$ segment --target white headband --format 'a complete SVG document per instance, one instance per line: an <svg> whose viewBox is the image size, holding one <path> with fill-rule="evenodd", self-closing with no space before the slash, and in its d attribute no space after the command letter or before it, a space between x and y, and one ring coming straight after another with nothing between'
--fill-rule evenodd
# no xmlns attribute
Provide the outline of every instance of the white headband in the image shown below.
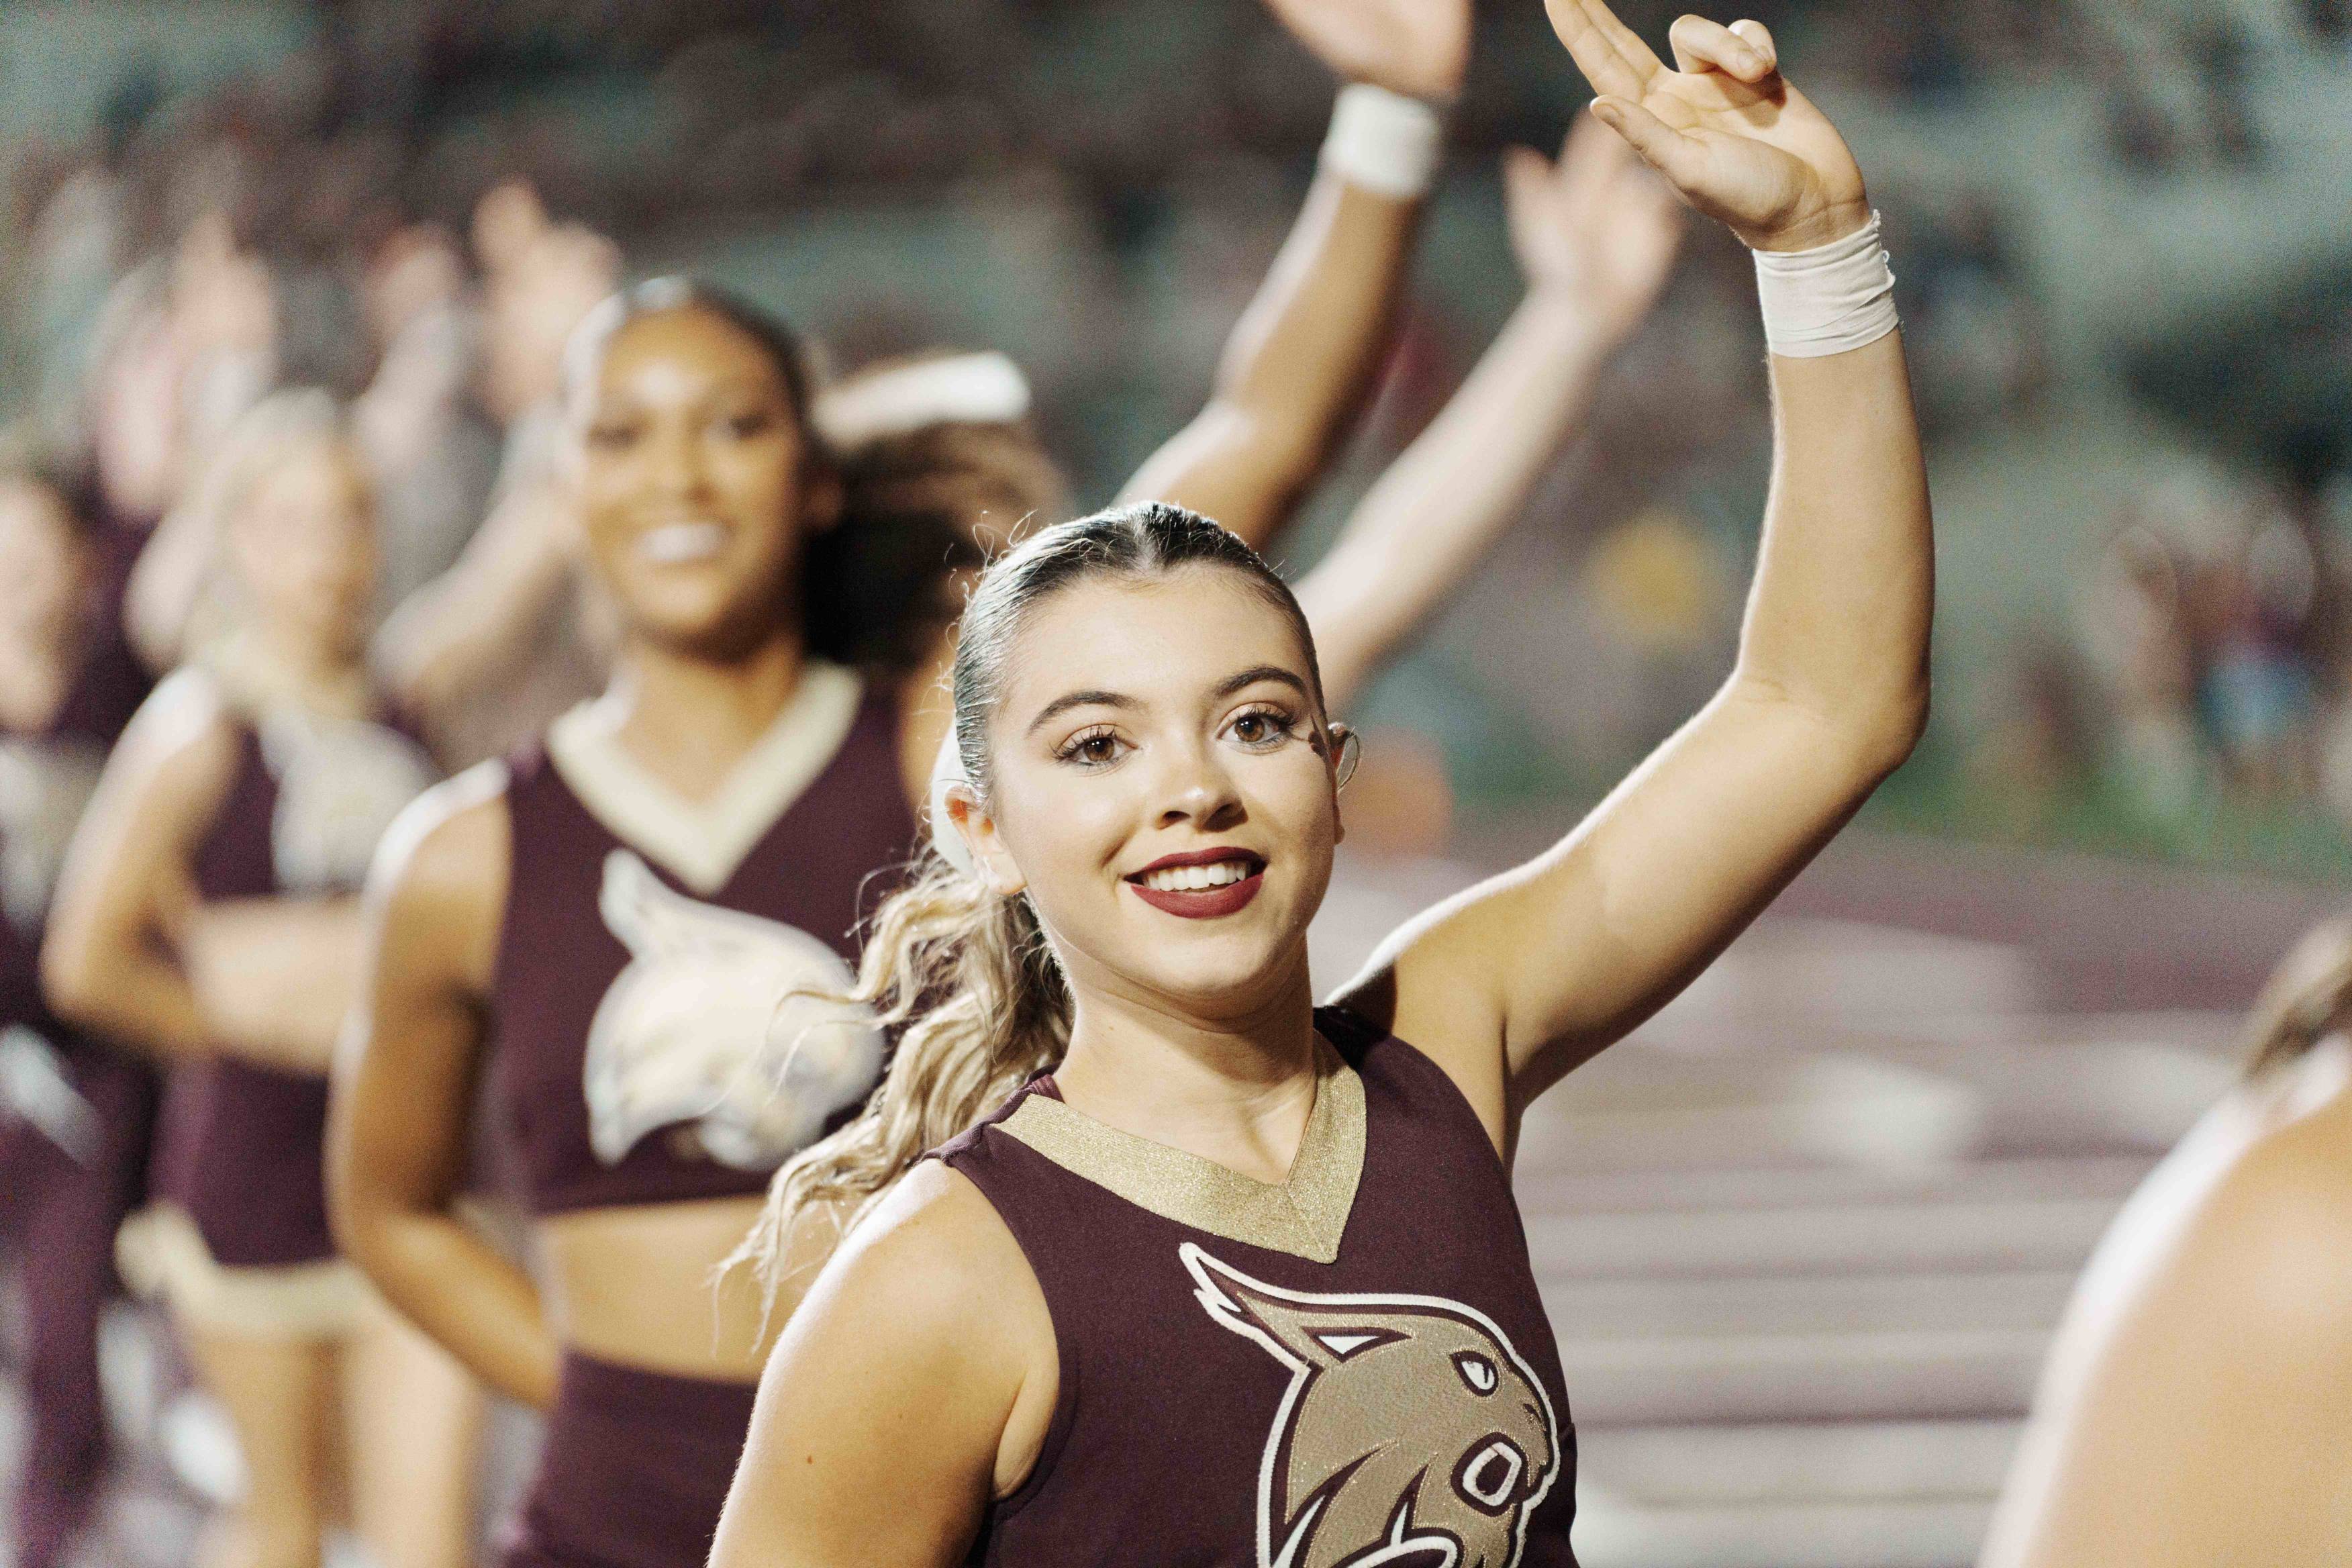
<svg viewBox="0 0 2352 1568"><path fill-rule="evenodd" d="M1032 403L1030 384L1018 366L1002 353L985 352L940 359L857 377L815 396L811 413L812 424L829 445L845 449L940 424L1008 424L1026 416Z"/></svg>

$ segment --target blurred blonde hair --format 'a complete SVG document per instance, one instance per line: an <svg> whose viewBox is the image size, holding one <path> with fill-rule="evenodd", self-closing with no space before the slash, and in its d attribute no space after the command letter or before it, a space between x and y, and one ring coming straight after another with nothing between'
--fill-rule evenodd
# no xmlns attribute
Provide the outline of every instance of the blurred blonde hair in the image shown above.
<svg viewBox="0 0 2352 1568"><path fill-rule="evenodd" d="M2247 1075L2255 1077L2300 1058L2328 1035L2345 1026L2352 1011L2352 916L2329 921L2306 933L2271 975L2252 1008L2242 1039Z"/></svg>
<svg viewBox="0 0 2352 1568"><path fill-rule="evenodd" d="M246 617L243 591L229 566L225 545L228 529L258 482L292 446L320 440L358 450L347 407L332 395L317 387L289 387L268 393L234 420L186 488L182 502L158 529L132 580L131 611L142 651L161 666L185 662L215 647L240 628Z"/></svg>

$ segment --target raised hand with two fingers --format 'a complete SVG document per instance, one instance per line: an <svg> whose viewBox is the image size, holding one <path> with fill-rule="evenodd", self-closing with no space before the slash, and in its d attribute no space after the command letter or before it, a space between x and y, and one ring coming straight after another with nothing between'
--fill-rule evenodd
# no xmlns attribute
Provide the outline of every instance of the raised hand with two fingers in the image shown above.
<svg viewBox="0 0 2352 1568"><path fill-rule="evenodd" d="M1727 26L1690 15L1678 19L1669 35L1676 68L1670 68L1600 0L1545 0L1553 27L1597 92L1593 113L1615 130L1697 210L1723 222L1754 250L1791 251L1816 248L1859 231L1871 213L1861 169L1843 138L1822 112L1780 74L1776 44L1763 24L1747 19Z"/></svg>

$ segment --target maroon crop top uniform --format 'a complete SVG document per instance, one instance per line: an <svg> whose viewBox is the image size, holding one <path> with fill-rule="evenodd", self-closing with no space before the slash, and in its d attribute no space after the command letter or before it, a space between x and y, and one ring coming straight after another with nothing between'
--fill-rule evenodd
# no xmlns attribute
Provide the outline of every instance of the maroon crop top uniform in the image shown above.
<svg viewBox="0 0 2352 1568"><path fill-rule="evenodd" d="M1123 1568L1335 1568L1373 1563L1418 1568L1573 1568L1574 1444L1556 1346L1541 1304L1508 1176L1476 1115L1443 1070L1412 1047L1332 1008L1316 1019L1328 1048L1307 1129L1287 1182L1271 1185L1107 1126L1066 1107L1049 1075L1032 1082L986 1122L937 1152L989 1199L1021 1246L1051 1310L1060 1363L1057 1405L1032 1475L991 1511L971 1561L994 1568L1118 1563Z"/></svg>
<svg viewBox="0 0 2352 1568"><path fill-rule="evenodd" d="M703 807L664 795L580 709L551 727L543 751L513 763L506 797L511 826L510 884L493 986L492 1092L505 1158L535 1215L762 1194L782 1160L861 1104L879 1071L880 1040L861 1024L805 1036L776 1023L777 1001L799 984L842 989L854 978L856 928L916 845L917 826L900 779L896 706L835 666L813 665L777 725ZM623 1367L567 1350L537 1475L505 1558L508 1568L702 1568L749 1426L754 1385Z"/></svg>
<svg viewBox="0 0 2352 1568"><path fill-rule="evenodd" d="M237 762L229 791L196 855L194 878L205 902L282 898L348 898L358 894L380 836L404 805L434 781L434 766L420 746L400 729L364 721L323 720L286 712L236 721ZM326 1215L322 1158L329 1091L325 1075L222 1056L173 1069L156 1154L156 1195L191 1219L211 1261L227 1269L285 1269L326 1263L338 1258Z"/></svg>

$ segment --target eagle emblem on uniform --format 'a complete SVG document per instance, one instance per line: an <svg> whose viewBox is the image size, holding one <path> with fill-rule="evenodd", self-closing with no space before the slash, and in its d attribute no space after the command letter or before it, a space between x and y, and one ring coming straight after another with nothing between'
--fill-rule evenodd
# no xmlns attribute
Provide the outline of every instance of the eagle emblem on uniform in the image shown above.
<svg viewBox="0 0 2352 1568"><path fill-rule="evenodd" d="M1263 1450L1258 1492L1256 1563L1264 1568L1513 1568L1522 1553L1528 1520L1559 1475L1559 1426L1549 1395L1497 1325L1473 1308L1434 1296L1323 1295L1287 1290L1254 1279L1187 1241L1179 1249L1202 1306L1219 1325L1257 1344L1292 1373Z"/></svg>
<svg viewBox="0 0 2352 1568"><path fill-rule="evenodd" d="M793 925L689 899L664 883L637 855L617 848L604 861L599 908L605 925L632 958L606 990L591 1022L585 1051L584 1088L594 1153L614 1165L647 1133L682 1123L701 1154L733 1169L770 1171L817 1137L832 1113L864 1099L879 1077L882 1038L866 1010L832 1000L851 989L856 976L832 948Z"/></svg>

